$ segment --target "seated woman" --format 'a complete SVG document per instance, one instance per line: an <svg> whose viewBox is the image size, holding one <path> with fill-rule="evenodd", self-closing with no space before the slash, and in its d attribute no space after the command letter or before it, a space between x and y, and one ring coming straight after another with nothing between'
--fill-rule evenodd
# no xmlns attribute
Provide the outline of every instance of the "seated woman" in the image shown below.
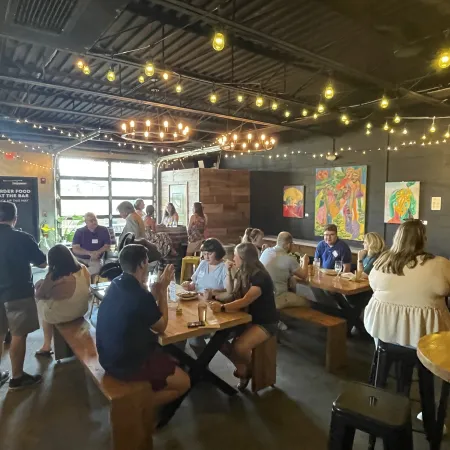
<svg viewBox="0 0 450 450"><path fill-rule="evenodd" d="M156 246L158 250L161 254L164 259L173 252L173 246L172 241L170 237L167 233L163 232L156 232L156 219L154 218L155 210L152 204L146 207L146 214L144 219L145 231L146 237L148 241Z"/></svg>
<svg viewBox="0 0 450 450"><path fill-rule="evenodd" d="M369 276L370 285L373 291L373 295L365 310L364 323L368 332L373 338L380 339L384 342L404 346L416 347L420 338L428 334L443 331L450 331L450 314L444 298L450 294L450 263L448 259L431 254L425 251L426 237L426 228L420 220L408 220L400 225L395 234L392 247L386 251L377 259Z"/></svg>
<svg viewBox="0 0 450 450"><path fill-rule="evenodd" d="M168 203L165 210L163 219L162 224L163 225L167 227L177 227L178 225L179 220L179 216L173 204L174 203Z"/></svg>
<svg viewBox="0 0 450 450"><path fill-rule="evenodd" d="M207 216L204 214L202 202L195 202L193 206L193 214L190 218L187 233L188 231L188 245L186 253L186 256L191 256L200 250L202 244L205 239L205 232L207 225Z"/></svg>
<svg viewBox="0 0 450 450"><path fill-rule="evenodd" d="M210 302L211 309L215 312L226 312L231 313L248 308L248 312L252 317L252 323L246 327L240 336L235 339L231 347L224 347L223 352L236 366L235 376L241 379L238 387L241 391L246 388L251 377L251 357L253 349L276 334L278 318L275 303L273 283L269 274L259 260L257 248L253 244L241 243L235 249L234 263L238 269L233 291L235 300L227 304L214 301Z"/></svg>
<svg viewBox="0 0 450 450"><path fill-rule="evenodd" d="M144 200L140 198L138 199L136 199L134 203L134 207L136 211L137 214L142 218L146 217L145 216L145 211L144 213L145 205Z"/></svg>
<svg viewBox="0 0 450 450"><path fill-rule="evenodd" d="M374 232L370 232L365 235L364 240L364 249L358 252L358 263L357 270L362 273L363 278L367 279L370 273L373 268L375 262L383 251L385 247L385 243L382 237L378 233Z"/></svg>
<svg viewBox="0 0 450 450"><path fill-rule="evenodd" d="M264 233L261 229L255 228L247 228L245 231L244 235L241 240L241 243L251 243L253 244L257 247L258 251L259 256L263 250L264 251L267 246L268 245L263 244L264 234Z"/></svg>
<svg viewBox="0 0 450 450"><path fill-rule="evenodd" d="M67 247L60 243L51 248L48 254L48 262L49 270L44 280L40 280L36 285L37 308L42 321L44 336L44 343L41 349L36 352L36 356L50 357L52 353L51 348L51 343L53 336L53 324L69 322L84 316L88 309L90 279L90 275L86 267L78 262Z"/></svg>
<svg viewBox="0 0 450 450"><path fill-rule="evenodd" d="M134 207L131 202L127 201L122 201L117 207L120 217L126 220L126 223L120 236L118 242L120 247L120 244L127 233L133 233L136 239L145 238L145 228L144 223L140 215L136 211Z"/></svg>

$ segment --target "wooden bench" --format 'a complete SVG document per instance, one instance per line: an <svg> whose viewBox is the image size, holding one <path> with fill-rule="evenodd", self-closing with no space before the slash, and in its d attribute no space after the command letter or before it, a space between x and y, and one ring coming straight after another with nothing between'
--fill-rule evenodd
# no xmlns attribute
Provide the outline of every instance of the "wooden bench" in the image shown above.
<svg viewBox="0 0 450 450"><path fill-rule="evenodd" d="M308 322L327 329L326 360L326 369L328 372L335 373L347 364L347 323L344 319L327 315L323 313L307 307L294 307L280 310L282 315Z"/></svg>
<svg viewBox="0 0 450 450"><path fill-rule="evenodd" d="M256 392L275 384L276 380L276 369L277 347L277 340L275 335L255 348L252 353L252 392Z"/></svg>
<svg viewBox="0 0 450 450"><path fill-rule="evenodd" d="M152 432L154 427L153 420L152 389L150 383L145 382L122 382L106 375L99 362L95 341L95 330L90 323L83 319L79 319L69 323L54 326L55 357L57 360L74 355L82 364L110 403L110 420L112 431L113 450L149 450L153 449Z"/></svg>

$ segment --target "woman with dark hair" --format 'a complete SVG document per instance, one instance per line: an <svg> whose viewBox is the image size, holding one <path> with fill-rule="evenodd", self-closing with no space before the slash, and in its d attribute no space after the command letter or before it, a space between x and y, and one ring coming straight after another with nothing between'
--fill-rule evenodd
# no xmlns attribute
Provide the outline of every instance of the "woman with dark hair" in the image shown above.
<svg viewBox="0 0 450 450"><path fill-rule="evenodd" d="M88 310L90 275L86 267L78 262L68 248L61 244L57 244L48 251L48 262L49 270L44 280L39 281L36 285L36 294L38 312L42 320L42 324L44 333L44 343L41 349L36 352L36 356L42 356L49 357L53 353L51 350L51 343L53 335L53 324L69 322L83 316Z"/></svg>
<svg viewBox="0 0 450 450"><path fill-rule="evenodd" d="M143 199L139 198L140 199L136 199L134 203L134 207L136 211L137 214L143 218L145 217L145 211L144 213L145 204Z"/></svg>
<svg viewBox="0 0 450 450"><path fill-rule="evenodd" d="M188 245L186 253L187 256L191 256L200 250L202 244L205 239L205 232L207 225L207 217L204 213L203 206L201 202L195 202L193 206L193 213L190 219L188 227Z"/></svg>
<svg viewBox="0 0 450 450"><path fill-rule="evenodd" d="M179 216L173 204L169 202L167 205L165 210L163 219L162 224L163 225L167 227L174 227L178 226L179 218Z"/></svg>
<svg viewBox="0 0 450 450"><path fill-rule="evenodd" d="M168 234L164 232L156 232L156 219L154 218L155 210L153 205L147 205L146 210L146 215L144 219L145 230L146 238L149 242L155 245L163 258L165 258L172 252L173 248L172 240Z"/></svg>
<svg viewBox="0 0 450 450"><path fill-rule="evenodd" d="M228 290L232 287L234 300L226 304L215 301L210 302L210 306L213 312L224 312L232 313L246 308L252 317L252 323L233 342L231 348L224 347L223 352L236 366L235 376L241 379L238 387L241 391L246 388L251 377L251 357L253 349L276 334L278 318L275 302L273 283L269 274L259 259L257 248L252 243L241 243L235 248L234 264L238 270L233 286L228 286ZM231 272L231 263L228 268ZM231 279L231 275L227 278Z"/></svg>

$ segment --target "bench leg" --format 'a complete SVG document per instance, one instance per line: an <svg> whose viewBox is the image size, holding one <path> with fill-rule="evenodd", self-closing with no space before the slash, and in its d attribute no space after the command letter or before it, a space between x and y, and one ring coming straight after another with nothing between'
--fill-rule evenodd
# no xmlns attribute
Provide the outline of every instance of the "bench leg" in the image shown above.
<svg viewBox="0 0 450 450"><path fill-rule="evenodd" d="M346 338L347 332L347 323L343 323L338 325L328 328L327 336L326 355L326 370L331 373L335 373L347 365L347 342Z"/></svg>
<svg viewBox="0 0 450 450"><path fill-rule="evenodd" d="M277 340L276 336L272 336L272 337L254 349L252 353L252 392L256 392L263 389L274 385L276 381L276 368L277 346Z"/></svg>
<svg viewBox="0 0 450 450"><path fill-rule="evenodd" d="M53 328L55 359L57 361L62 359L72 357L73 353L71 349L59 332L56 326L53 326Z"/></svg>
<svg viewBox="0 0 450 450"><path fill-rule="evenodd" d="M153 450L153 444L152 436L154 428L153 418L154 414L152 406L152 397L151 386L147 392L139 392L131 397L129 396L111 401L110 420L112 430L113 450Z"/></svg>

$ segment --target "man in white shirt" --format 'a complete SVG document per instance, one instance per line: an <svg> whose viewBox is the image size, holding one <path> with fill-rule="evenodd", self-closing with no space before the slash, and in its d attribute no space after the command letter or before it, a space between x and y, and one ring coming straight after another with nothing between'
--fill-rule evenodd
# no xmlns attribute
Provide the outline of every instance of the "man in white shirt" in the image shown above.
<svg viewBox="0 0 450 450"><path fill-rule="evenodd" d="M303 279L307 279L308 275L308 270L309 256L303 255L301 266L297 261L295 257L289 255L292 249L293 239L291 234L287 232L281 232L277 238L277 243L275 247L267 248L261 255L260 260L269 273L274 284L276 298L275 298L277 309L298 306L310 306L309 301L296 293L288 290L290 279L294 276Z"/></svg>

